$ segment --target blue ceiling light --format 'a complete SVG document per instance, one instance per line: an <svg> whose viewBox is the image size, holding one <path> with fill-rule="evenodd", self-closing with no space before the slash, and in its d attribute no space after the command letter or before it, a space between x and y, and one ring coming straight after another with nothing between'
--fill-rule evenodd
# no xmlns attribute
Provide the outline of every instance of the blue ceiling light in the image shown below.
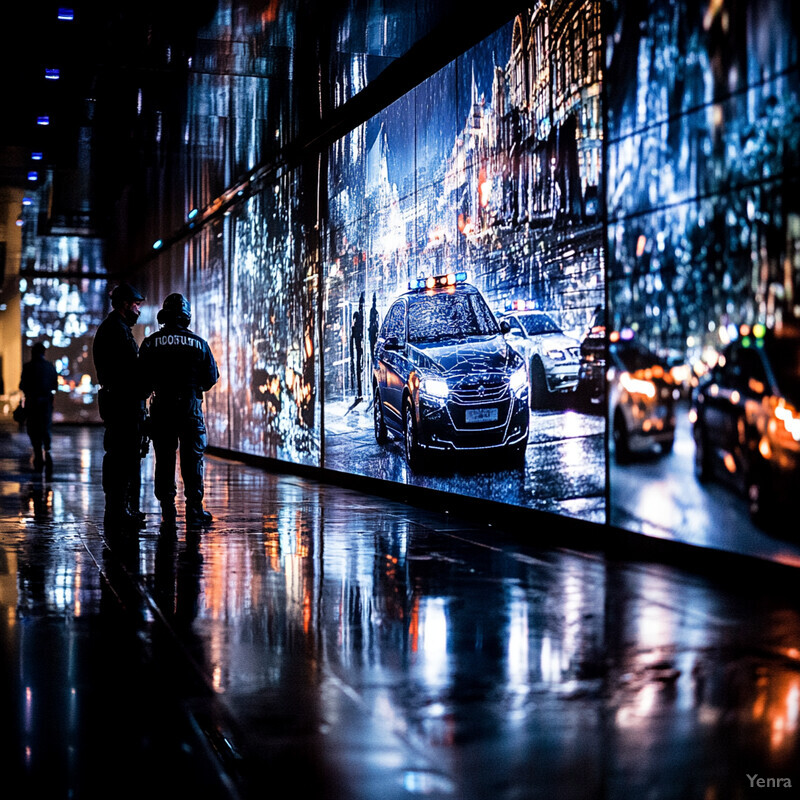
<svg viewBox="0 0 800 800"><path fill-rule="evenodd" d="M37 117L37 125L42 126L48 126L50 123L50 119L49 115L41 115Z"/></svg>
<svg viewBox="0 0 800 800"><path fill-rule="evenodd" d="M33 181L34 182L38 180L38 172L34 171L29 171L27 177L29 181Z"/></svg>
<svg viewBox="0 0 800 800"><path fill-rule="evenodd" d="M22 204L22 205L27 207L28 206L32 205L33 201L32 198L28 197L23 197Z"/></svg>
<svg viewBox="0 0 800 800"><path fill-rule="evenodd" d="M60 69L56 68L45 68L45 79L50 80L60 80Z"/></svg>
<svg viewBox="0 0 800 800"><path fill-rule="evenodd" d="M74 21L74 10L71 8L58 8L58 19L65 21Z"/></svg>
<svg viewBox="0 0 800 800"><path fill-rule="evenodd" d="M41 161L43 158L43 153L39 152L33 152L31 155L31 159L35 161Z"/></svg>

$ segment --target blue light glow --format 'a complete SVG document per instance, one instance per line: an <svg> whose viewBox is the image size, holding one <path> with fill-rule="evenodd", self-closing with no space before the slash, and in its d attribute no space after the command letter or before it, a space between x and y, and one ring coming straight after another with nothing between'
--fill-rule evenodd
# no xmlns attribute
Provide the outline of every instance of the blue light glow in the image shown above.
<svg viewBox="0 0 800 800"><path fill-rule="evenodd" d="M56 68L45 68L45 80L60 80L60 69Z"/></svg>
<svg viewBox="0 0 800 800"><path fill-rule="evenodd" d="M23 197L22 204L24 206L28 206L32 205L33 201L32 198L25 196L27 197Z"/></svg>
<svg viewBox="0 0 800 800"><path fill-rule="evenodd" d="M159 239L153 243L153 249L157 250L161 248L163 245L163 240Z"/></svg>
<svg viewBox="0 0 800 800"><path fill-rule="evenodd" d="M50 119L48 115L42 115L37 117L37 125L46 126L50 124Z"/></svg>
<svg viewBox="0 0 800 800"><path fill-rule="evenodd" d="M33 152L31 155L31 159L35 161L39 161L43 159L43 153L39 152Z"/></svg>
<svg viewBox="0 0 800 800"><path fill-rule="evenodd" d="M411 290L427 288L430 289L438 287L451 286L468 280L466 271L461 271L456 273L450 273L443 275L424 277L410 281L408 285Z"/></svg>
<svg viewBox="0 0 800 800"><path fill-rule="evenodd" d="M192 219L196 217L199 213L197 208L193 208L188 214L188 219Z"/></svg>
<svg viewBox="0 0 800 800"><path fill-rule="evenodd" d="M58 19L65 21L74 21L74 10L70 8L58 8Z"/></svg>
<svg viewBox="0 0 800 800"><path fill-rule="evenodd" d="M29 181L37 181L38 179L38 172L34 171L29 171L27 177Z"/></svg>

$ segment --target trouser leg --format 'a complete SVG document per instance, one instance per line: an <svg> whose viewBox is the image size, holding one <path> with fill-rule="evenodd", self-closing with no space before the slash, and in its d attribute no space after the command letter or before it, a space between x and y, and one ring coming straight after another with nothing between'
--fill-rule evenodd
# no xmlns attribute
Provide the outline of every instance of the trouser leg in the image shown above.
<svg viewBox="0 0 800 800"><path fill-rule="evenodd" d="M192 404L191 414L186 417L181 436L181 472L183 480L186 503L186 516L187 524L208 524L213 517L203 509L204 485L204 453L207 447L207 434L199 398Z"/></svg>
<svg viewBox="0 0 800 800"><path fill-rule="evenodd" d="M188 420L180 444L180 457L181 473L183 480L186 503L191 505L201 507L204 495L204 453L207 447L207 436L203 420L193 419Z"/></svg>
<svg viewBox="0 0 800 800"><path fill-rule="evenodd" d="M43 415L41 421L41 436L43 449L49 452L51 449L51 441L52 423L53 405L51 400L46 405L43 411Z"/></svg>
<svg viewBox="0 0 800 800"><path fill-rule="evenodd" d="M141 477L140 476L139 440L138 425L129 421L114 420L106 423L104 442L103 472L102 477L107 509L117 514L124 514L131 499L132 493L138 498Z"/></svg>
<svg viewBox="0 0 800 800"><path fill-rule="evenodd" d="M178 445L178 436L165 425L158 425L154 424L152 438L155 460L154 490L157 499L162 502L174 502L177 490L175 478L176 456Z"/></svg>
<svg viewBox="0 0 800 800"><path fill-rule="evenodd" d="M42 421L38 410L32 402L27 421L27 431L33 452L33 466L35 470L41 470L44 464L42 449L43 443L43 430Z"/></svg>

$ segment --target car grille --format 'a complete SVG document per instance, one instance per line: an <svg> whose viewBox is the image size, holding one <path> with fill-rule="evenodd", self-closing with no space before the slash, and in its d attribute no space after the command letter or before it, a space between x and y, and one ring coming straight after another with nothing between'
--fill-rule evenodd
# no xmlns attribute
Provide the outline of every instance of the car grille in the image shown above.
<svg viewBox="0 0 800 800"><path fill-rule="evenodd" d="M507 381L499 376L486 376L484 377L466 378L453 388L451 398L455 403L468 405L491 403L508 399L509 393Z"/></svg>

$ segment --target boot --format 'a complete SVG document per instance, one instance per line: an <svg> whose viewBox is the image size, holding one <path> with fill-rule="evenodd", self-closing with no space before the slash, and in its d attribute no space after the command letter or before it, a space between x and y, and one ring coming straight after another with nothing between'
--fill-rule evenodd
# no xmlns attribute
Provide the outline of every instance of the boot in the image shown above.
<svg viewBox="0 0 800 800"><path fill-rule="evenodd" d="M51 476L53 472L53 463L50 451L45 450L45 458L44 462L45 470L46 475Z"/></svg>
<svg viewBox="0 0 800 800"><path fill-rule="evenodd" d="M205 525L210 523L213 519L212 515L203 508L201 503L187 503L185 507L185 516L187 525Z"/></svg>
<svg viewBox="0 0 800 800"><path fill-rule="evenodd" d="M131 513L127 506L123 503L107 503L105 512L104 521L105 526L116 529L129 531L133 530L137 530L142 527L141 522L135 517Z"/></svg>
<svg viewBox="0 0 800 800"><path fill-rule="evenodd" d="M136 492L128 492L125 505L130 515L136 522L140 528L146 527L146 516L139 508L139 500L138 491Z"/></svg>

